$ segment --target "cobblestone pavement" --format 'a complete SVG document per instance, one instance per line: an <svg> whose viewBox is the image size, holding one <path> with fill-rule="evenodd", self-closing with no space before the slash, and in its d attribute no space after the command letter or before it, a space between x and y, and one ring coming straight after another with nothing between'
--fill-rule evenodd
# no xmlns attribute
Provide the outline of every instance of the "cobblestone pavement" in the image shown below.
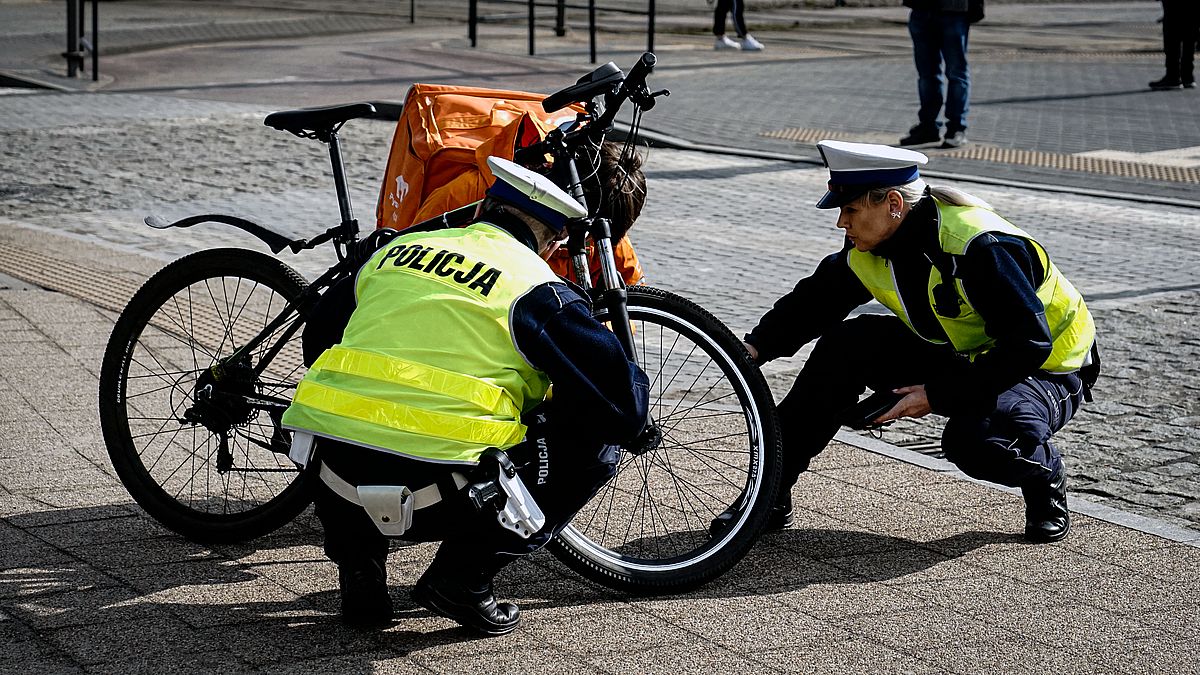
<svg viewBox="0 0 1200 675"><path fill-rule="evenodd" d="M327 226L337 218L323 147L263 127L254 106L129 95L47 95L0 98L4 160L10 183L0 195L0 223L73 236L84 242L136 252L164 262L190 251L218 245L257 245L246 234L214 226L158 233L140 223L149 212L172 218L202 212L232 212L301 236ZM1106 374L1097 391L1097 399L1058 437L1071 466L1074 492L1195 527L1200 523L1200 444L1197 433L1195 308L1200 289L1193 270L1200 264L1200 212L959 183L989 201L1012 220L1039 236L1051 249L1072 251L1057 262L1090 299L1103 339ZM841 241L827 215L809 206L824 187L824 172L787 163L652 149L648 158L649 203L634 236L652 283L693 298L739 332L750 329L771 303ZM369 221L391 133L391 123L360 121L346 128L344 149L358 215ZM936 454L939 422L899 423L885 433L885 441ZM777 397L784 393L802 362L802 357L773 363L766 370ZM329 259L309 256L295 263L310 279L324 269ZM104 162L64 161L83 144ZM27 111L38 105L57 112L35 118ZM67 124L85 110L93 124ZM1147 250L1144 241L1164 242Z"/></svg>

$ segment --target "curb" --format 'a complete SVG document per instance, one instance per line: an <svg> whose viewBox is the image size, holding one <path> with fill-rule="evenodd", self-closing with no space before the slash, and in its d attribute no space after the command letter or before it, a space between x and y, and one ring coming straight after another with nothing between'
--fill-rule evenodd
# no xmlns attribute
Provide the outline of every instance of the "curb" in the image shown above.
<svg viewBox="0 0 1200 675"><path fill-rule="evenodd" d="M1185 545L1200 548L1200 532L1186 528L1151 517L1131 513L1072 494L1070 508L1072 512L1162 538ZM896 446L875 438L866 437L842 430L835 435L835 440L862 450L885 456L909 464L951 475L966 481L1012 494L1020 494L1019 490L972 478L963 473L948 461Z"/></svg>
<svg viewBox="0 0 1200 675"><path fill-rule="evenodd" d="M1193 209L1200 209L1200 200L1193 200L1106 191L1041 183L992 178L970 174L922 170L922 176L954 181L1026 190L1039 191ZM787 162L823 167L824 163L818 158L805 156L694 142L642 127L639 133L640 138L654 147ZM621 122L616 122L613 139L622 139L628 134L629 126Z"/></svg>

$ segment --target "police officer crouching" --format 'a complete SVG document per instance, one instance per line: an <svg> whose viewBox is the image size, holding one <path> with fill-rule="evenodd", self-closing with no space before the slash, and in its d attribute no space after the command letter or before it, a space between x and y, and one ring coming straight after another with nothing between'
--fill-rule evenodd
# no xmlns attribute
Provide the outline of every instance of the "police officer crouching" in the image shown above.
<svg viewBox="0 0 1200 675"><path fill-rule="evenodd" d="M501 158L488 159L495 178L475 222L463 228L401 235L380 248L345 287L330 289L306 330L306 353L326 347L304 377L282 422L294 432L293 459L320 463L315 510L324 527L326 555L338 565L343 621L362 626L385 625L394 616L385 575L389 536L415 541L442 541L433 562L412 588L413 599L428 610L489 635L506 634L519 624L519 608L495 600L492 579L504 565L546 544L616 471L619 444L636 438L647 418L647 377L625 354L613 334L592 318L587 301L553 274L539 254L552 250L564 235L567 219L585 216L587 210L548 179Z"/></svg>
<svg viewBox="0 0 1200 675"><path fill-rule="evenodd" d="M941 444L947 458L972 477L1022 489L1025 500L1026 537L1044 543L1061 539L1070 531L1065 469L1051 436L1070 420L1090 391L1099 369L1094 323L1081 295L1053 263L1042 244L995 213L985 201L956 190L926 186L917 168L928 160L921 153L878 145L824 141L817 144L830 171L828 190L816 207L841 211L836 225L847 233L844 246L775 303L745 340L758 363L795 354L806 342L818 340L791 390L778 406L784 454L783 487L770 524L783 528L792 522L790 487L832 438L865 389L894 393L896 401L874 423L937 413L948 417ZM869 314L847 319L852 310L874 299L892 312L890 316ZM721 528L730 515L727 511L712 524Z"/></svg>

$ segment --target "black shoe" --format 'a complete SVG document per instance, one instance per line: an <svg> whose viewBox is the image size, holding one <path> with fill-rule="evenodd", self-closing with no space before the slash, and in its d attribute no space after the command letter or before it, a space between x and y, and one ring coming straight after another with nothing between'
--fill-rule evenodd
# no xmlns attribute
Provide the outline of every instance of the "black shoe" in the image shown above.
<svg viewBox="0 0 1200 675"><path fill-rule="evenodd" d="M793 509L789 495L784 501L778 502L770 509L764 531L772 531L785 529L793 525ZM715 537L727 530L741 513L738 508L731 506L711 521L709 529L710 536Z"/></svg>
<svg viewBox="0 0 1200 675"><path fill-rule="evenodd" d="M1149 87L1153 90L1170 90L1182 88L1183 84L1178 77L1164 76L1163 78L1149 83Z"/></svg>
<svg viewBox="0 0 1200 675"><path fill-rule="evenodd" d="M1186 89L1192 89L1196 88L1196 84L1195 80L1182 80L1182 87Z"/></svg>
<svg viewBox="0 0 1200 675"><path fill-rule="evenodd" d="M1067 501L1065 470L1060 468L1058 474L1050 479L1050 483L1022 488L1026 509L1025 537L1030 540L1043 543L1061 540L1068 534L1071 524Z"/></svg>
<svg viewBox="0 0 1200 675"><path fill-rule="evenodd" d="M383 564L378 560L367 559L356 561L345 561L339 564L339 583L341 591L341 611L342 621L349 625L359 627L376 627L389 624L393 618L393 607L386 582L386 573Z"/></svg>
<svg viewBox="0 0 1200 675"><path fill-rule="evenodd" d="M938 129L925 127L918 125L911 128L906 136L902 137L899 141L899 146L921 145L919 144L934 143L940 141L941 137Z"/></svg>
<svg viewBox="0 0 1200 675"><path fill-rule="evenodd" d="M452 579L427 571L418 581L412 592L412 598L419 604L434 613L489 635L504 635L514 630L520 623L520 612L518 607L511 603L497 603L491 581L480 582L478 590L472 590L469 580L458 578Z"/></svg>

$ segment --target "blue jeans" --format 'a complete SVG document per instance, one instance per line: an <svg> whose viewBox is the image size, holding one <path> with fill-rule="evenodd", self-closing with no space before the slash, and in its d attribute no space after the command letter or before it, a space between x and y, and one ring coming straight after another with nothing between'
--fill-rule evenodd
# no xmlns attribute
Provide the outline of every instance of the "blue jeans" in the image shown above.
<svg viewBox="0 0 1200 675"><path fill-rule="evenodd" d="M966 13L950 13L913 9L910 15L908 26L913 43L915 63L918 75L919 111L919 126L925 129L936 130L942 127L937 117L945 101L946 134L967 129L966 118L969 106L970 78L967 57L969 26ZM944 60L948 87L943 100L942 66Z"/></svg>

